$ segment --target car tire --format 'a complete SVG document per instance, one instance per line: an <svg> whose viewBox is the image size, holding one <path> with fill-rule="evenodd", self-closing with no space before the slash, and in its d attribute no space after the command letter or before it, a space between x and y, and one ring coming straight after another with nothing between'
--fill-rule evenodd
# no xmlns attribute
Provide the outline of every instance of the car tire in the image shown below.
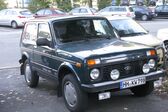
<svg viewBox="0 0 168 112"><path fill-rule="evenodd" d="M28 86L34 88L32 87L36 87L37 86L39 81L39 77L36 72L32 71L30 64L28 60L27 59L24 63L24 74L25 80Z"/></svg>
<svg viewBox="0 0 168 112"><path fill-rule="evenodd" d="M146 15L142 15L141 20L143 21L147 21L148 20L148 16Z"/></svg>
<svg viewBox="0 0 168 112"><path fill-rule="evenodd" d="M135 96L141 97L149 95L154 89L154 82L152 81L148 82L146 84L139 86L131 88L132 94L133 92Z"/></svg>
<svg viewBox="0 0 168 112"><path fill-rule="evenodd" d="M83 112L87 107L88 101L88 97L87 93L86 93L83 91L81 89L77 81L76 77L71 74L66 75L63 79L62 84L62 90L63 96L65 103L65 104L70 111L73 112Z"/></svg>
<svg viewBox="0 0 168 112"><path fill-rule="evenodd" d="M15 29L18 28L18 25L16 21L12 21L11 26L11 27Z"/></svg>

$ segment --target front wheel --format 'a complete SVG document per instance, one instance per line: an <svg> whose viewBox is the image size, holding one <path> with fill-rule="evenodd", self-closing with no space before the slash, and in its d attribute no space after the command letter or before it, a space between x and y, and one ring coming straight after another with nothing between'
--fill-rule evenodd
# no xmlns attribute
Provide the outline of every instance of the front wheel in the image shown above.
<svg viewBox="0 0 168 112"><path fill-rule="evenodd" d="M62 84L62 91L64 100L67 107L71 112L81 112L85 110L87 106L88 101L88 97L86 92L82 91L75 77L71 74L68 74L70 75L66 75L63 79Z"/></svg>
<svg viewBox="0 0 168 112"><path fill-rule="evenodd" d="M149 95L154 89L154 82L152 81L148 82L146 84L139 86L131 88L132 94L133 92L135 96L141 97Z"/></svg>
<svg viewBox="0 0 168 112"><path fill-rule="evenodd" d="M147 21L148 20L148 16L146 15L142 15L141 20L143 21Z"/></svg>
<svg viewBox="0 0 168 112"><path fill-rule="evenodd" d="M31 68L30 64L28 60L26 60L24 64L24 74L25 80L28 86L32 87L36 87L37 86L39 81L39 77L36 72L33 72Z"/></svg>

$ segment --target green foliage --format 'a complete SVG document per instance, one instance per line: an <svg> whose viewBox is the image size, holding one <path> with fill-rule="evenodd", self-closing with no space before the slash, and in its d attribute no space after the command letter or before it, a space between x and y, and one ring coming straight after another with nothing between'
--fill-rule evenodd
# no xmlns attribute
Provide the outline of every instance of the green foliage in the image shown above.
<svg viewBox="0 0 168 112"><path fill-rule="evenodd" d="M7 6L7 4L3 1L5 0L0 0L0 10L6 8Z"/></svg>
<svg viewBox="0 0 168 112"><path fill-rule="evenodd" d="M120 5L121 0L116 0L116 5Z"/></svg>
<svg viewBox="0 0 168 112"><path fill-rule="evenodd" d="M111 0L99 0L98 3L98 8L101 9L106 7L110 5L111 4Z"/></svg>
<svg viewBox="0 0 168 112"><path fill-rule="evenodd" d="M55 0L57 4L57 7L66 11L68 11L72 9L71 4L71 0Z"/></svg>
<svg viewBox="0 0 168 112"><path fill-rule="evenodd" d="M49 1L45 0L31 0L30 4L29 5L29 9L33 12L34 12L42 8L46 8L49 7L50 3Z"/></svg>

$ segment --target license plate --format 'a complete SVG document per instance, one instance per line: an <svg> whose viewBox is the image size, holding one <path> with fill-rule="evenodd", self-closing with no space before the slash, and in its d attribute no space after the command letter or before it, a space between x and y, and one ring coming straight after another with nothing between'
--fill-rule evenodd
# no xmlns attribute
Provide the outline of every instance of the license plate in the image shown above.
<svg viewBox="0 0 168 112"><path fill-rule="evenodd" d="M144 77L140 77L142 78L137 78L133 79L120 82L120 89L123 89L132 87L144 84L146 83L146 78Z"/></svg>

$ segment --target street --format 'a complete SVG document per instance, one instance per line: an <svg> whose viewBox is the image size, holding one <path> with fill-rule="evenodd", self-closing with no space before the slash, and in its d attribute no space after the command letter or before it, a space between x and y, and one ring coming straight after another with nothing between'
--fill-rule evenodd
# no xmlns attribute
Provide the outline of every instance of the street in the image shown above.
<svg viewBox="0 0 168 112"><path fill-rule="evenodd" d="M21 28L17 29L12 29L8 27L0 27L0 77L0 112L69 112L64 104L63 98L58 98L56 94L57 91L54 83L41 78L38 87L34 89L28 87L24 81L24 77L20 75L19 69L19 65L18 60L20 59L20 55L19 42L22 30ZM89 96L90 101L89 106L87 112L168 112L168 95L158 95L154 93L149 96L140 98L133 96L129 90L124 90L124 91L112 93L112 98L107 100L101 101L97 101L95 96ZM168 27L168 19L157 19L152 21L138 21L144 28L148 30L151 34L156 36L158 28L159 29Z"/></svg>

